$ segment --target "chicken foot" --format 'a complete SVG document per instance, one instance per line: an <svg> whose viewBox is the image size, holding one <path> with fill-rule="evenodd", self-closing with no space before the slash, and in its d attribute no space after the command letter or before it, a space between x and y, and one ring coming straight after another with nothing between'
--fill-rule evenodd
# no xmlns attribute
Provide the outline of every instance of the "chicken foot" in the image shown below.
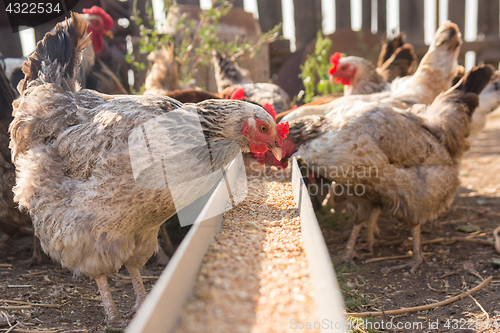
<svg viewBox="0 0 500 333"><path fill-rule="evenodd" d="M417 226L412 227L413 247L413 260L405 264L395 266L381 269L383 274L387 273L394 270L403 269L411 266L410 274L415 274L415 273L424 260L424 257L421 250L421 228L420 224L415 225Z"/></svg>
<svg viewBox="0 0 500 333"><path fill-rule="evenodd" d="M355 223L343 254L339 259L339 262L347 262L353 264L353 258L358 256L354 248L356 243L356 241L362 226L362 223Z"/></svg>
<svg viewBox="0 0 500 333"><path fill-rule="evenodd" d="M144 301L146 297L146 292L144 287L143 282L139 269L130 267L127 266L133 287L136 298L135 304L133 308L124 316L127 317L132 317L138 310Z"/></svg>
<svg viewBox="0 0 500 333"><path fill-rule="evenodd" d="M96 277L95 279L98 286L104 308L106 315L106 324L111 327L122 328L126 327L127 324L125 320L121 318L120 314L117 309L110 290L106 276Z"/></svg>

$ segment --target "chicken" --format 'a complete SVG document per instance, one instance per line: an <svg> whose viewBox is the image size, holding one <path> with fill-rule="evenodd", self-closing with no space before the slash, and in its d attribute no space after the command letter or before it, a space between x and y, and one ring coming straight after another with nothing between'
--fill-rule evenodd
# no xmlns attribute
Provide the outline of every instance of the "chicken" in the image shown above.
<svg viewBox="0 0 500 333"><path fill-rule="evenodd" d="M453 78L457 75L458 67L458 54L462 43L461 39L461 35L456 24L448 21L439 27L435 34L434 39L414 74L410 76L395 79L391 84L389 91L372 94L357 96L358 100L378 102L377 101L389 100L393 105L405 109L417 103L429 105L439 93L450 88ZM323 105L317 105L299 108L286 116L281 120L287 122L308 115L324 115L337 107L337 105L345 103L345 96Z"/></svg>
<svg viewBox="0 0 500 333"><path fill-rule="evenodd" d="M96 60L95 53L99 53L103 49L104 35L112 39L113 35L111 31L114 25L113 19L101 8L96 5L89 9L83 9L82 17L86 19L89 23L88 32L91 36L92 42L92 47L85 48L81 68L78 74L77 79L84 88L96 90L103 93L110 94L128 94L119 80L106 64L100 60ZM12 83L13 87L17 87L18 82L23 79L22 67L27 58L5 58L7 76Z"/></svg>
<svg viewBox="0 0 500 333"><path fill-rule="evenodd" d="M497 109L500 105L500 72L496 70L495 74L490 82L484 89L479 96L479 105L474 113L472 117L470 138L477 137L484 127L486 122L487 115Z"/></svg>
<svg viewBox="0 0 500 333"><path fill-rule="evenodd" d="M385 62L390 58L391 58L396 51L398 49L404 45L405 43L406 35L402 32L401 32L393 38L387 38L383 45L382 46L377 63L377 67L381 68Z"/></svg>
<svg viewBox="0 0 500 333"><path fill-rule="evenodd" d="M394 267L399 268L411 266L411 273L415 272L423 260L420 245L420 226L430 220L437 218L438 214L451 205L459 183L458 170L460 159L470 146L467 140L470 130L471 115L478 104L478 95L488 82L494 70L491 66L482 66L472 70L458 85L439 95L430 106L416 105L410 110L403 110L385 102L355 101L356 96L349 97L352 103L344 105L324 116L310 116L297 119L290 123L288 141L294 144L298 155L316 172L328 179L336 182L347 195L347 209L354 226L341 260L351 261L355 255L354 246L363 222L368 221L372 227L381 212L411 226L414 243L413 260L410 264Z"/></svg>
<svg viewBox="0 0 500 333"><path fill-rule="evenodd" d="M35 233L41 240L43 250L62 265L75 273L95 278L101 294L108 325L125 326L114 302L105 276L117 272L123 264L129 271L136 297L136 302L130 314L135 312L146 296L139 270L157 249L157 235L161 224L175 213L209 191L220 179L219 174L211 171L223 169L241 152L263 152L271 149L280 158L282 141L289 128L283 124L277 126L270 115L259 106L239 100L211 100L196 104L184 105L170 98L159 95L130 96L124 95L107 95L89 90L80 90L75 78L81 59L81 52L91 41L83 37L88 25L78 14L72 13L71 18L56 25L55 32L44 37L24 67L25 79L18 84L21 95L13 104L14 120L10 126L12 155L16 170L15 201L32 216ZM148 146L144 136L148 129Z"/></svg>
<svg viewBox="0 0 500 333"><path fill-rule="evenodd" d="M79 73L77 75L77 79L84 88L89 89L96 90L102 93L109 94L128 94L120 81L107 65L103 61L96 59L95 54L102 51L104 40L103 36L113 37L112 31L114 24L113 20L101 7L94 6L89 9L83 9L82 17L89 23L87 31L92 41L92 46L85 49L83 53L83 58Z"/></svg>
<svg viewBox="0 0 500 333"><path fill-rule="evenodd" d="M347 96L355 94L370 94L390 90L390 83L378 73L375 66L369 61L360 57L352 56L341 58L340 53L335 53L330 59L333 65L328 72L335 80L336 83L340 83L344 85L344 95Z"/></svg>
<svg viewBox="0 0 500 333"><path fill-rule="evenodd" d="M387 82L393 82L396 78L411 75L413 72L417 57L415 53L411 44L405 44L397 49L393 55L384 63L380 66L378 66L377 70L380 74Z"/></svg>
<svg viewBox="0 0 500 333"><path fill-rule="evenodd" d="M340 53L335 53L330 59L332 66L328 72L336 82L344 84L344 95L347 96L353 94L369 94L386 91L390 90L390 84L395 78L405 76L411 74L414 65L416 61L416 56L410 44L404 44L393 50L394 47L403 41L402 35L398 35L399 37L391 41L386 42L383 46L377 69L370 61L360 57L352 56L342 58ZM387 59L381 63L380 59Z"/></svg>
<svg viewBox="0 0 500 333"><path fill-rule="evenodd" d="M171 91L181 89L177 65L175 61L173 44L167 47L164 47L160 50L154 51L148 55L147 60L152 61L153 64L147 75L145 82L145 90L144 94L165 94Z"/></svg>
<svg viewBox="0 0 500 333"><path fill-rule="evenodd" d="M240 67L232 58L225 56L215 50L213 53L213 60L215 72L215 77L218 90L221 94L223 90L234 85L251 84L253 83L248 70Z"/></svg>
<svg viewBox="0 0 500 333"><path fill-rule="evenodd" d="M289 95L281 88L277 85L272 83L253 83L248 74L248 70L240 68L235 61L216 53L214 57L215 75L219 94L229 91L234 91L239 88L243 89L245 93L245 97L250 101L263 105L267 103L271 104L278 114L291 109Z"/></svg>
<svg viewBox="0 0 500 333"><path fill-rule="evenodd" d="M6 243L10 237L20 232L21 228L27 227L31 227L31 220L28 214L19 210L13 199L14 195L12 189L15 184L15 168L11 160L11 152L9 148L9 142L8 129L9 125L13 119L12 114L12 102L18 97L18 93L11 85L5 74L2 66L0 66L0 229L4 234L4 238L0 241L0 245L6 246ZM42 262L42 258L40 250L40 243L35 236L33 256L28 260L23 262L29 265Z"/></svg>

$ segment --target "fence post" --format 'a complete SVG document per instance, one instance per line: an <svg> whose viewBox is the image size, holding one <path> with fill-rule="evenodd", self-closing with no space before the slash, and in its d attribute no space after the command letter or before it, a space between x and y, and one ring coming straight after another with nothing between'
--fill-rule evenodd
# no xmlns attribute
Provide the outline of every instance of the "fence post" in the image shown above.
<svg viewBox="0 0 500 333"><path fill-rule="evenodd" d="M462 34L462 38L465 31L465 0L452 0L454 1L449 1L448 6L448 19L457 24L459 29ZM460 54L458 58L459 64L464 65L465 63L465 54Z"/></svg>
<svg viewBox="0 0 500 333"><path fill-rule="evenodd" d="M377 32L381 34L386 34L387 30L387 11L386 0L377 0Z"/></svg>
<svg viewBox="0 0 500 333"><path fill-rule="evenodd" d="M478 39L486 38L490 37L499 38L499 0L478 0L478 35ZM497 50L485 48L476 54L476 63L483 62L491 64L497 69L499 64Z"/></svg>
<svg viewBox="0 0 500 333"><path fill-rule="evenodd" d="M371 31L371 23L372 9L372 5L371 7L372 1L370 0L362 0L362 22L361 29L364 30Z"/></svg>
<svg viewBox="0 0 500 333"><path fill-rule="evenodd" d="M282 5L281 0L257 0L259 17L259 21L262 32L266 32L272 29L276 25L282 23L283 19L282 12ZM290 52L290 44L289 40L282 39L284 40L277 40L269 45L270 67L270 71L271 75L276 74L281 66L285 61ZM282 35L282 29L278 32Z"/></svg>
<svg viewBox="0 0 500 333"><path fill-rule="evenodd" d="M200 0L177 0L177 3L180 5L187 5L200 6Z"/></svg>
<svg viewBox="0 0 500 333"><path fill-rule="evenodd" d="M294 10L295 26L300 28L295 30L296 40L296 49L298 50L307 45L314 39L318 31L322 29L322 23L321 0L311 0L307 1L301 0L294 0Z"/></svg>
<svg viewBox="0 0 500 333"><path fill-rule="evenodd" d="M423 44L424 42L424 0L416 0L410 1L404 0L400 0L400 29L406 34L408 42L415 44Z"/></svg>
<svg viewBox="0 0 500 333"><path fill-rule="evenodd" d="M351 30L351 13L350 0L336 0L336 15L335 13L336 21L336 30L347 29Z"/></svg>

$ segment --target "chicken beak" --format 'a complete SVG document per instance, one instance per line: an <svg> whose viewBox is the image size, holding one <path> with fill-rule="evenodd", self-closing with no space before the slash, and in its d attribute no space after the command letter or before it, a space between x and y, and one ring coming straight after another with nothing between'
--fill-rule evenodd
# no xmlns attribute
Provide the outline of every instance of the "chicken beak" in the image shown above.
<svg viewBox="0 0 500 333"><path fill-rule="evenodd" d="M112 32L110 31L106 31L105 30L104 35L111 39L115 38L114 37Z"/></svg>
<svg viewBox="0 0 500 333"><path fill-rule="evenodd" d="M283 155L282 148L280 147L270 147L269 149L278 161L280 161L282 159Z"/></svg>

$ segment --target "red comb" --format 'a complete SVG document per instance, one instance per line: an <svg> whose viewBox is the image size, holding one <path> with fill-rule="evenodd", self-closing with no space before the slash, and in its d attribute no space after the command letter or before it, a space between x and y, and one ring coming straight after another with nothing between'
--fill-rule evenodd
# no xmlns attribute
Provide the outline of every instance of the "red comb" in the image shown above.
<svg viewBox="0 0 500 333"><path fill-rule="evenodd" d="M339 62L341 58L341 54L337 52L332 56L330 58L330 62L331 62L333 66L330 68L328 72L330 75L334 75L335 71L336 72Z"/></svg>
<svg viewBox="0 0 500 333"><path fill-rule="evenodd" d="M263 107L273 118L276 122L276 117L277 113L274 109L273 105L269 103L265 103L263 106Z"/></svg>
<svg viewBox="0 0 500 333"><path fill-rule="evenodd" d="M245 95L245 92L243 88L238 88L240 89L237 89L231 94L230 99L239 99L237 100L245 99L246 101L247 97L243 95Z"/></svg>
<svg viewBox="0 0 500 333"><path fill-rule="evenodd" d="M110 15L105 12L102 8L97 6L94 6L89 9L82 9L83 13L91 15L96 15L100 16L103 20L104 28L109 31L113 29L114 24L113 20Z"/></svg>
<svg viewBox="0 0 500 333"><path fill-rule="evenodd" d="M289 132L289 126L288 122L283 122L285 123L279 123L277 126L277 132L279 137L281 141L286 137Z"/></svg>

